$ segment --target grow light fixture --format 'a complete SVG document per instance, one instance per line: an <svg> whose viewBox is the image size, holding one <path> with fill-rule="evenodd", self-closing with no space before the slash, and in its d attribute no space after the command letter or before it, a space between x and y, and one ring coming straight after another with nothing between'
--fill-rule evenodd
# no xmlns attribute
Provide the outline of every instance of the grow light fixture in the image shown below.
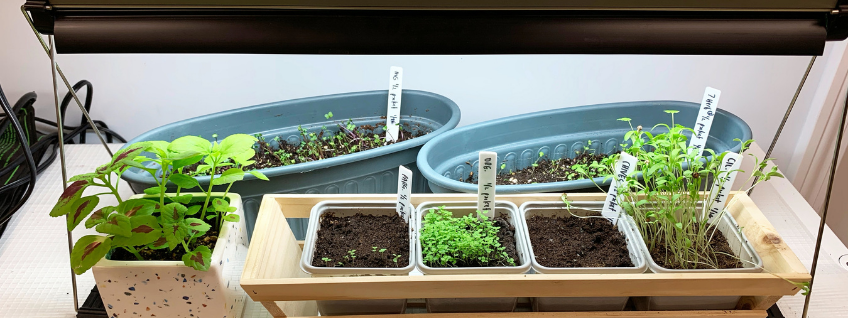
<svg viewBox="0 0 848 318"><path fill-rule="evenodd" d="M58 53L260 53L283 54L670 54L821 55L826 40L844 40L848 35L848 23L840 0L173 0L28 0L25 7L33 17L38 32L55 35Z"/></svg>

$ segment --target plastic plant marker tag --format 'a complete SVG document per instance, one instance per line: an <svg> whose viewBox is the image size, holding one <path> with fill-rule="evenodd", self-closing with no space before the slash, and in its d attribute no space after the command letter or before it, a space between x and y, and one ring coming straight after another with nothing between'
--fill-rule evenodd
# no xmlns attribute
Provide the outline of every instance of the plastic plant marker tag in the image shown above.
<svg viewBox="0 0 848 318"><path fill-rule="evenodd" d="M696 155L702 155L707 142L712 123L716 113L717 113L721 91L710 87L707 87L704 94L696 122L693 128L694 132L689 144L689 147L696 147L697 151Z"/></svg>
<svg viewBox="0 0 848 318"><path fill-rule="evenodd" d="M619 201L618 203L618 185L626 183L627 176L631 174L636 169L637 158L622 151L619 161L614 165L614 176L611 181L610 187L602 210L602 215L608 218L612 216L616 216L611 220L614 226L616 225L621 213L621 206Z"/></svg>
<svg viewBox="0 0 848 318"><path fill-rule="evenodd" d="M388 92L388 96L386 124L386 142L396 142L399 138L399 133L400 115L402 91L402 82L403 70L401 67L393 66L390 69L390 84Z"/></svg>
<svg viewBox="0 0 848 318"><path fill-rule="evenodd" d="M735 180L736 175L741 165L742 159L742 155L735 153L727 152L724 156L720 167L720 171L714 183L710 192L710 197L708 202L711 202L710 208L708 212L708 218L711 222L716 217L722 213L720 213L725 207L728 195Z"/></svg>
<svg viewBox="0 0 848 318"><path fill-rule="evenodd" d="M399 166L398 179L398 187L396 212L400 215L399 216L409 223L410 215L413 209L411 202L412 171L401 165Z"/></svg>
<svg viewBox="0 0 848 318"><path fill-rule="evenodd" d="M478 205L477 209L484 215L488 217L494 217L493 209L494 210L495 195L496 173L497 153L493 152L484 151L479 152L478 173Z"/></svg>

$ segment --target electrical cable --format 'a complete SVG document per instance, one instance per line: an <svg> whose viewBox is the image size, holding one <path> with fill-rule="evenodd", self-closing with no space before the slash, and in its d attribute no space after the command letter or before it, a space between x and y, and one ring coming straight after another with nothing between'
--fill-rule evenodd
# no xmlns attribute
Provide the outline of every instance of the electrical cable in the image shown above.
<svg viewBox="0 0 848 318"><path fill-rule="evenodd" d="M26 187L22 198L8 211L0 211L0 225L5 229L5 224L25 203L31 195L35 186L37 179L37 166L33 157L29 144L29 140L25 134L23 129L16 115L16 113L9 104L1 87L0 88L0 105L8 116L7 117L15 129L23 149L29 168L29 173L30 181ZM4 125L3 126L8 127L8 125Z"/></svg>
<svg viewBox="0 0 848 318"><path fill-rule="evenodd" d="M17 169L24 164L29 164L29 157L38 163L35 167L35 175L40 174L56 160L59 140L57 132L45 132L36 129L31 138L19 139L23 143L27 143L22 148L26 156L10 156L11 160L5 163L0 169L0 176L10 176L6 184L0 183L0 235L2 235L5 225L30 196L34 185L34 175L30 174L16 176ZM22 96L12 108L5 109L8 103L3 95L5 113L0 113L0 135L1 137L9 126L17 127L13 123L22 124L17 115L23 111L34 110L32 106L36 100L37 96L33 91ZM93 127L83 118L80 126L62 126L71 132L66 134L64 140L65 144L74 144L74 138L79 136L79 143L85 143L85 135ZM88 80L82 80L73 85L73 92L77 92L85 86L87 92L84 105L85 111L90 111L93 97L93 86ZM94 124L102 131L109 142L113 142L113 138L126 143L124 138L110 129L106 123L95 119ZM33 116L27 120L32 126L37 122L58 128L58 123L49 120ZM64 97L59 107L63 118L69 104L73 97L70 90Z"/></svg>

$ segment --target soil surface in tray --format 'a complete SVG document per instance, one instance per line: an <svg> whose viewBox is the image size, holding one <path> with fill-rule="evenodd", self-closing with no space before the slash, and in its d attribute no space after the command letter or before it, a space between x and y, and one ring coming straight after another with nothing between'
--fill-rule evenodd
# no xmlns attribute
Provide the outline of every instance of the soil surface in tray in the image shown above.
<svg viewBox="0 0 848 318"><path fill-rule="evenodd" d="M726 238L720 231L716 231L711 240L710 245L714 251L717 264L715 268L706 264L697 264L695 269L715 269L744 268L743 264L735 255ZM679 263L667 262L665 256L670 252L660 243L656 247L650 250L651 255L654 261L660 266L669 269L690 269L682 267ZM661 236L656 242L663 242L664 240ZM707 230L710 234L713 231Z"/></svg>
<svg viewBox="0 0 848 318"><path fill-rule="evenodd" d="M557 268L592 267L633 267L627 247L625 238L609 220L604 218L553 217L533 216L527 220L527 224L532 247L537 262L543 266Z"/></svg>
<svg viewBox="0 0 848 318"><path fill-rule="evenodd" d="M321 217L320 224L315 243L312 265L318 267L380 268L394 268L405 267L410 264L409 253L409 230L408 225L399 215L373 215L358 213L352 216L337 216L330 210Z"/></svg>
<svg viewBox="0 0 848 318"><path fill-rule="evenodd" d="M504 251L509 257L513 259L516 264L520 264L520 259L517 252L517 245L515 237L515 227L507 221L507 214L500 214L500 215L491 219L499 229L497 236L501 247L505 247ZM504 266L494 262L484 263L477 260L469 263L460 261L457 262L457 267L495 267ZM435 267L443 267L436 264L427 264L428 266Z"/></svg>
<svg viewBox="0 0 848 318"><path fill-rule="evenodd" d="M363 151L413 139L428 134L421 126L415 123L415 129L407 124L401 124L400 136L396 142L385 143L386 132L372 125L364 125L358 126L352 130L348 130L340 124L337 131L325 130L315 134L315 139L309 148L305 143L292 144L284 140L274 139L278 142L274 143L262 136L254 147L255 155L250 159L256 162L243 168L245 171L283 166L320 160ZM200 163L184 167L184 173L194 172ZM219 167L216 174L220 174L232 167ZM301 142L308 142L307 137L301 136ZM208 171L200 174L208 175ZM375 139L376 134L379 138Z"/></svg>
<svg viewBox="0 0 848 318"><path fill-rule="evenodd" d="M536 162L536 167L529 167L513 171L500 171L496 178L496 185L512 185L542 183L546 183L584 179L584 177L571 169L572 165L581 164L587 165L587 172L593 177L602 176L596 170L588 167L592 162L599 162L608 155L602 154L592 154L583 152L574 158L565 158L554 160L543 159ZM470 172L466 178L460 178L459 181L472 184L477 184L478 180L474 172Z"/></svg>

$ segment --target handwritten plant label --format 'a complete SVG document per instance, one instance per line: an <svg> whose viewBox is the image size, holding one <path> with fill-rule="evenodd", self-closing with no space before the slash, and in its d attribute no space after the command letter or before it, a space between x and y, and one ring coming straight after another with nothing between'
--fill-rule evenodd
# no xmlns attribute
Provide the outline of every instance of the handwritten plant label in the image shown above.
<svg viewBox="0 0 848 318"><path fill-rule="evenodd" d="M497 153L491 152L483 151L479 153L478 172L478 210L484 215L488 217L494 217L495 194L496 176Z"/></svg>
<svg viewBox="0 0 848 318"><path fill-rule="evenodd" d="M396 210L400 217L404 219L408 224L413 208L412 209L411 199L412 171L401 165L399 166L398 179L398 184L397 205Z"/></svg>
<svg viewBox="0 0 848 318"><path fill-rule="evenodd" d="M607 217L616 216L612 221L614 225L616 224L621 212L621 206L619 201L618 203L618 185L626 183L626 178L635 170L637 162L637 158L622 151L619 159L614 166L613 177L610 186L601 214Z"/></svg>
<svg viewBox="0 0 848 318"><path fill-rule="evenodd" d="M402 91L402 83L403 69L400 67L392 66L390 69L390 84L388 92L388 105L386 121L387 130L386 131L386 142L394 142L398 140L399 136L400 115Z"/></svg>
<svg viewBox="0 0 848 318"><path fill-rule="evenodd" d="M714 217L718 216L725 206L727 198L735 179L737 173L742 161L742 155L735 153L727 152L723 158L721 165L719 169L719 174L714 181L709 200L712 204L708 212L708 218L711 222Z"/></svg>
<svg viewBox="0 0 848 318"><path fill-rule="evenodd" d="M717 113L721 91L710 87L707 87L704 94L696 122L693 128L694 132L689 144L689 147L695 147L697 152L696 155L702 155L707 142L712 123L716 113Z"/></svg>

